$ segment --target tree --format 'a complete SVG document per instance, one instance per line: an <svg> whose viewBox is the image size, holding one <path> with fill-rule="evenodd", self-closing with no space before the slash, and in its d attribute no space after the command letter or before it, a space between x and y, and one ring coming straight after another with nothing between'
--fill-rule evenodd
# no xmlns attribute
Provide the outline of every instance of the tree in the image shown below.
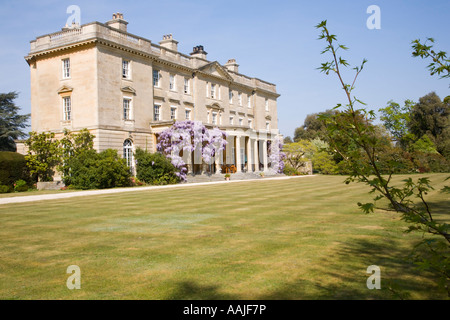
<svg viewBox="0 0 450 320"><path fill-rule="evenodd" d="M323 122L319 120L319 116L323 114L332 114L336 112L333 110L326 110L326 111L318 113L309 114L305 119L303 125L295 129L294 136L294 141L305 140L312 140L316 138L319 138L323 140L326 139L326 127Z"/></svg>
<svg viewBox="0 0 450 320"><path fill-rule="evenodd" d="M290 136L286 136L284 139L283 143L286 144L293 143L292 138Z"/></svg>
<svg viewBox="0 0 450 320"><path fill-rule="evenodd" d="M53 181L54 171L55 168L60 162L59 140L55 139L55 134L52 132L44 132L42 133L30 132L29 137L25 142L25 143L28 148L28 153L25 157L31 174L35 177L35 180L42 181Z"/></svg>
<svg viewBox="0 0 450 320"><path fill-rule="evenodd" d="M435 92L432 92L420 98L418 103L412 108L410 119L408 126L410 130L416 137L420 138L426 134L434 143L438 152L448 159L450 158L450 104L444 103Z"/></svg>
<svg viewBox="0 0 450 320"><path fill-rule="evenodd" d="M0 96L0 151L11 151L15 152L16 148L14 140L25 137L26 133L21 130L27 127L27 122L30 116L29 114L25 115L19 115L18 112L20 108L14 104L14 100L18 97L18 93L14 92L7 93L1 93Z"/></svg>
<svg viewBox="0 0 450 320"><path fill-rule="evenodd" d="M296 171L298 171L303 167L304 167L306 163L309 159L308 160L308 155L312 155L312 149L313 147L309 140L300 140L293 143L283 145L283 151L286 156L285 161L288 166L292 168Z"/></svg>
<svg viewBox="0 0 450 320"><path fill-rule="evenodd" d="M93 141L95 137L85 128L76 133L71 132L65 128L63 138L60 139L59 144L59 152L61 156L61 162L59 163L58 170L62 173L62 177L65 185L70 185L72 173L71 172L72 160L77 157L81 153L89 150L93 150Z"/></svg>
<svg viewBox="0 0 450 320"><path fill-rule="evenodd" d="M415 136L409 131L408 125L410 121L411 111L415 103L410 100L404 100L404 106L401 106L397 103L391 100L390 100L387 107L379 109L379 111L381 114L380 119L385 127L393 137L394 141L401 147L404 149L414 140L415 140Z"/></svg>
<svg viewBox="0 0 450 320"><path fill-rule="evenodd" d="M346 46L338 44L336 35L330 34L325 20L315 26L322 31L318 39L324 39L327 45L321 54L328 53L332 56L331 60L321 64L318 69L327 75L331 72L337 75L341 86L345 93L348 102L340 113L333 116L322 116L327 126L327 132L332 149L340 153L351 169L350 175L346 180L346 184L355 181L367 184L376 195L372 203L358 203L359 207L366 213L373 212L377 201L384 198L388 200L390 209L394 210L402 215L402 219L409 224L409 231L421 231L424 235L421 245L428 250L424 253L416 253L415 261L423 268L437 273L442 281L438 283L443 285L450 296L450 243L449 224L435 220L429 206L424 197L432 187L428 178L419 178L416 183L410 178L405 180L405 184L401 187L392 186L391 178L394 171L390 169L387 175L383 175L380 169L380 157L387 146L384 140L377 138L376 127L371 123L375 118L375 113L362 108L357 108L357 104L365 104L352 95L356 81L366 62L365 58L361 65L354 68L355 75L351 84L344 82L340 69L348 67L349 63L337 54L343 50L349 50ZM395 159L390 159L390 164L395 168ZM417 205L413 200L415 196L421 202ZM349 140L355 147L350 148ZM446 187L444 191L448 192L450 188ZM343 108L339 103L336 108Z"/></svg>

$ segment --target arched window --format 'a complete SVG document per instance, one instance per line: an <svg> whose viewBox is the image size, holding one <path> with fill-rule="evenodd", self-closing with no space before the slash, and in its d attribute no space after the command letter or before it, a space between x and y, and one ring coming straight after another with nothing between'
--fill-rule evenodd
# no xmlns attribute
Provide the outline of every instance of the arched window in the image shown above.
<svg viewBox="0 0 450 320"><path fill-rule="evenodd" d="M133 144L131 140L129 139L128 139L124 141L123 146L123 157L126 161L127 164L130 169L133 167Z"/></svg>

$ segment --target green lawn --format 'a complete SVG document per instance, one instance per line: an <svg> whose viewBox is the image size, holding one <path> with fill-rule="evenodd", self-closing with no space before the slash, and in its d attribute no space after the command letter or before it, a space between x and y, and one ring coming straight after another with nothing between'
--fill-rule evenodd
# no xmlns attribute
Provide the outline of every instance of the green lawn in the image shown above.
<svg viewBox="0 0 450 320"><path fill-rule="evenodd" d="M317 176L278 181L264 180L184 188L132 192L0 206L0 299L394 299L398 297L387 287L394 286L395 291L412 299L445 299L446 295L437 290L429 274L418 271L405 260L412 247L421 235L402 233L406 226L396 213L380 211L367 215L360 212L355 203L371 200L367 187L359 184L345 185L340 176ZM440 218L445 218L449 207L448 197L439 192L448 174L429 174L437 190L429 194L430 204L441 213ZM68 265L78 265L81 270L81 290L69 290L66 286ZM366 268L371 265L378 265L381 269L381 290L368 290ZM398 176L395 181L399 181L406 176Z"/></svg>

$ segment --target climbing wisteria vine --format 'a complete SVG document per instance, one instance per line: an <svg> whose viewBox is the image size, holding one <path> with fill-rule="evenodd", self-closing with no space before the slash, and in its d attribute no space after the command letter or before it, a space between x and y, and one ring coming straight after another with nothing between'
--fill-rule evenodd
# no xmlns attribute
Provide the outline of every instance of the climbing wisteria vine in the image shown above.
<svg viewBox="0 0 450 320"><path fill-rule="evenodd" d="M272 141L268 140L269 161L271 165L270 166L270 170L274 173L283 173L284 165L284 159L286 158L286 154L282 151L283 147L283 143L281 139L277 138L276 139Z"/></svg>
<svg viewBox="0 0 450 320"><path fill-rule="evenodd" d="M205 163L210 164L216 154L224 149L226 145L226 133L217 128L208 129L199 121L179 121L175 122L171 128L167 129L160 134L157 146L157 150L165 155L178 170L177 174L183 182L186 180L187 169L184 159L180 156L180 152L183 151L189 153L194 152L194 163L198 164Z"/></svg>

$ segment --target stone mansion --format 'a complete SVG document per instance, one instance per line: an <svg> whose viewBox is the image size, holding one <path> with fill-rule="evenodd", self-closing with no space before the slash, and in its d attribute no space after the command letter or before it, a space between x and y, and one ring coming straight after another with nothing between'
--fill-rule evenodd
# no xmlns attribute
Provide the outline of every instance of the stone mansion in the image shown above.
<svg viewBox="0 0 450 320"><path fill-rule="evenodd" d="M239 73L238 65L233 58L223 65L216 61L208 61L204 46L196 46L190 54L178 52L177 41L170 35L164 35L159 44L127 32L127 22L120 13L115 13L111 20L105 23L94 22L82 25L67 26L58 32L38 37L31 42L30 52L25 58L30 67L31 75L31 118L32 130L37 132L52 131L59 137L65 128L75 132L86 127L95 136L94 147L98 152L112 147L126 158L129 166L133 166L133 152L138 146L155 153L158 134L169 127L176 121L190 120L201 121L207 128L217 127L227 133L227 146L220 156L221 163L235 166L237 171L268 171L268 142L280 137L277 121L277 99L279 95L274 84ZM221 169L217 160L214 172ZM196 169L191 165L189 172Z"/></svg>

